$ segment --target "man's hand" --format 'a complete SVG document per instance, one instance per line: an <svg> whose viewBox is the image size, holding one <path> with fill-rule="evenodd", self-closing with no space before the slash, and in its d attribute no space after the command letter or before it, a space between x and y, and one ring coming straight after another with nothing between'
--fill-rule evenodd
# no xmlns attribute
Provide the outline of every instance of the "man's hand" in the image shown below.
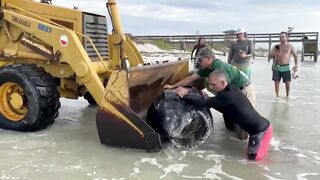
<svg viewBox="0 0 320 180"><path fill-rule="evenodd" d="M188 88L180 87L174 90L182 99L185 95L187 95L189 91L189 89Z"/></svg>
<svg viewBox="0 0 320 180"><path fill-rule="evenodd" d="M274 47L269 55L269 58L272 59L277 57L280 52L280 50L276 50Z"/></svg>
<svg viewBox="0 0 320 180"><path fill-rule="evenodd" d="M241 59L246 59L248 57L246 53L241 50L240 50L239 54Z"/></svg>
<svg viewBox="0 0 320 180"><path fill-rule="evenodd" d="M280 52L280 50L275 50L273 51L272 52L273 56L276 57L277 57Z"/></svg>
<svg viewBox="0 0 320 180"><path fill-rule="evenodd" d="M165 84L164 89L173 89L176 88L172 85L166 85Z"/></svg>
<svg viewBox="0 0 320 180"><path fill-rule="evenodd" d="M295 65L292 70L295 72L297 72L298 71L298 67L299 66Z"/></svg>

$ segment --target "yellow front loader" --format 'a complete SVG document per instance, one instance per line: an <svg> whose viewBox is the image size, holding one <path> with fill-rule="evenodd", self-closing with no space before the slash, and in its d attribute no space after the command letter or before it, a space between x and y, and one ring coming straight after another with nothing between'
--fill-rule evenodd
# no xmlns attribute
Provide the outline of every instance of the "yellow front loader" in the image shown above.
<svg viewBox="0 0 320 180"><path fill-rule="evenodd" d="M1 0L0 25L0 128L19 131L34 131L46 128L53 123L58 114L58 110L60 106L59 97L76 99L83 96L91 103L100 105L96 117L97 127L101 143L112 146L129 147L154 151L160 150L161 144L159 136L144 120L148 109L156 97L163 92L163 85L175 83L188 75L188 62L184 61L148 66L142 66L144 62L140 54L129 37L124 34L115 0L108 0L107 7L113 28L111 34L107 32L106 16L54 6L47 1L36 2L29 0Z"/></svg>

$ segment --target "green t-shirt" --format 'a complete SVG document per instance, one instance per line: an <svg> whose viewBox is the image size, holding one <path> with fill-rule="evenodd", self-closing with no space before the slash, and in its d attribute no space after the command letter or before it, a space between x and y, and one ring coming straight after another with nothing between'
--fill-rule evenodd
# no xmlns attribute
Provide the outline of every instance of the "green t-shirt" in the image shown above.
<svg viewBox="0 0 320 180"><path fill-rule="evenodd" d="M243 88L242 87L250 82L247 76L235 67L222 61L218 59L215 59L211 65L210 69L199 69L197 72L197 74L201 77L206 78L204 77L209 77L210 73L217 69L222 70L228 75L228 81L230 85L231 86L239 88Z"/></svg>

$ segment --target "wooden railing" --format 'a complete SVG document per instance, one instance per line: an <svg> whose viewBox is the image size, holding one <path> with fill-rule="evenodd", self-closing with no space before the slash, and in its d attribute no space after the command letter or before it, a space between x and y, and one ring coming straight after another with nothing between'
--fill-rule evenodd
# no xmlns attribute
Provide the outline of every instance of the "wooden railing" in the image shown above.
<svg viewBox="0 0 320 180"><path fill-rule="evenodd" d="M179 43L192 44L196 43L197 40L201 37L205 38L207 44L211 45L212 48L215 43L222 43L226 46L225 50L226 52L231 40L235 40L235 36L234 35L222 34L206 34L204 35L160 35L138 36L134 36L135 39L140 40L163 40L174 45ZM268 47L270 52L272 44L273 43L279 43L279 33L255 33L253 34L247 34L247 38L252 40L254 44L255 45L259 43L268 43L269 45ZM289 42L300 42L303 44L306 42L311 41L316 42L317 51L319 50L318 47L319 33L317 32L291 32L293 33L289 33Z"/></svg>

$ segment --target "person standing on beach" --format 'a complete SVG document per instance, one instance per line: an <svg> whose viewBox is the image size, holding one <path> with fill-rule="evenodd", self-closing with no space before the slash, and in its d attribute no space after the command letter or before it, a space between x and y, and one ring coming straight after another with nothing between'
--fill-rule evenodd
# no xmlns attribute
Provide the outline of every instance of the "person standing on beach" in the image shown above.
<svg viewBox="0 0 320 180"><path fill-rule="evenodd" d="M191 61L195 60L194 59L194 57L196 57L199 53L202 48L206 47L205 43L205 39L204 37L200 37L198 40L197 44L195 45L192 51L191 56Z"/></svg>
<svg viewBox="0 0 320 180"><path fill-rule="evenodd" d="M296 52L293 46L289 43L288 42L288 36L287 32L281 32L280 35L280 44L274 46L269 56L270 59L274 59L272 67L273 73L273 77L272 79L275 83L275 89L276 97L279 97L279 89L281 78L285 84L286 88L286 96L289 97L290 91L291 78L290 61L291 56L295 57L294 58L295 65L292 70L296 73L298 69L298 57Z"/></svg>
<svg viewBox="0 0 320 180"><path fill-rule="evenodd" d="M253 57L254 50L254 46L251 40L248 40L246 36L246 31L244 28L240 28L236 30L237 40L230 48L230 50L228 59L228 63L233 65L246 74L250 80L251 76L250 62L252 55Z"/></svg>

